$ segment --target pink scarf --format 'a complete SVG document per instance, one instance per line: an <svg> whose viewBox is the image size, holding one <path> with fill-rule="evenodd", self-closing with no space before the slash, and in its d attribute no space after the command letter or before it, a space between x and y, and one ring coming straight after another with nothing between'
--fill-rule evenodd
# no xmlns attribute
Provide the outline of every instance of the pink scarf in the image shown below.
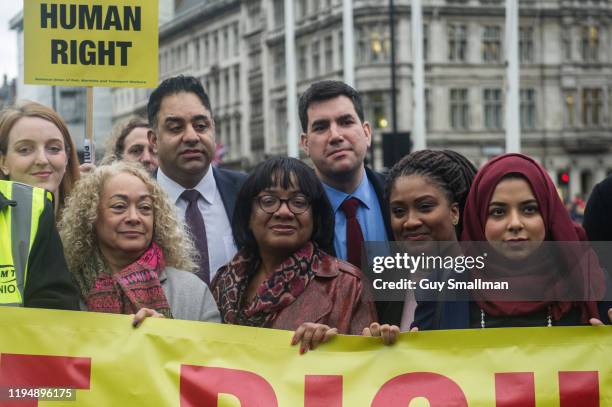
<svg viewBox="0 0 612 407"><path fill-rule="evenodd" d="M255 297L251 303L247 303L245 298L248 285L258 266L258 261L243 250L236 254L232 261L220 269L211 284L211 290L219 308L224 323L263 327L269 327L273 322L280 311L295 301L304 291L322 265L321 259L322 253L315 244L310 242L292 254L275 270L273 274L258 287Z"/></svg>
<svg viewBox="0 0 612 407"><path fill-rule="evenodd" d="M172 318L169 304L161 286L159 278L165 267L163 252L157 244L152 243L138 260L116 273L109 274L105 273L100 274L87 294L85 300L89 311L122 314L133 314L143 307L153 309L162 314L167 318Z"/></svg>

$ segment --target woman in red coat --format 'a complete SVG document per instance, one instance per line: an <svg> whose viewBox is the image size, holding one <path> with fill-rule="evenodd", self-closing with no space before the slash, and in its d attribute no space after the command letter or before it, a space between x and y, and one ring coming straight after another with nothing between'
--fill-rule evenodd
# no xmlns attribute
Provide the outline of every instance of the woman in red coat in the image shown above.
<svg viewBox="0 0 612 407"><path fill-rule="evenodd" d="M292 158L279 157L267 161L257 166L243 186L238 196L232 224L233 235L239 250L235 257L218 271L211 287L224 323L291 330L296 330L293 343L302 342L302 350L308 350L337 333L348 334L360 334L363 327L376 320L375 306L367 292L361 271L350 264L334 257L325 252L333 245L334 217L324 191L313 170L300 161Z"/></svg>

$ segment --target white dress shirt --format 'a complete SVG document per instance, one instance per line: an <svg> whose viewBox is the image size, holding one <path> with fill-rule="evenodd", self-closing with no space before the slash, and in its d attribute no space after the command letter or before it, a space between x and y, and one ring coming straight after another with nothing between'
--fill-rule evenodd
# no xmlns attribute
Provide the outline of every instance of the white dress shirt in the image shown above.
<svg viewBox="0 0 612 407"><path fill-rule="evenodd" d="M193 189L197 190L201 195L198 201L198 208L203 217L206 230L209 259L210 275L211 282L218 269L232 259L237 250L233 240L230 223L213 174L212 168L210 166L205 175ZM171 179L159 168L157 174L157 180L162 189L167 193L170 200L176 206L178 219L184 223L187 202L179 197L186 189Z"/></svg>

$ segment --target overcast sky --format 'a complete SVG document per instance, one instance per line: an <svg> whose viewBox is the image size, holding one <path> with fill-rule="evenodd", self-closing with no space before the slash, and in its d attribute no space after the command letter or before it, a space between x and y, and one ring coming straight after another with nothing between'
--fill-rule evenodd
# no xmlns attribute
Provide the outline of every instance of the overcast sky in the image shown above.
<svg viewBox="0 0 612 407"><path fill-rule="evenodd" d="M0 82L4 74L7 74L10 79L17 75L17 53L16 32L9 29L9 20L19 12L22 8L22 0L0 0Z"/></svg>

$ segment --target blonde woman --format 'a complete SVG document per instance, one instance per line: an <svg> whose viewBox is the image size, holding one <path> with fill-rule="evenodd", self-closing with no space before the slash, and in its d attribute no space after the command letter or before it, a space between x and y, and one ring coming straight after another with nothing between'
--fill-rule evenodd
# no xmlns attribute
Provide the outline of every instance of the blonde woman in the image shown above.
<svg viewBox="0 0 612 407"><path fill-rule="evenodd" d="M135 326L146 316L162 316L168 318L219 322L220 318L215 302L207 286L192 273L197 267L194 262L194 249L175 217L173 208L160 188L139 165L131 163L117 162L110 165L99 167L90 175L81 180L68 200L59 226L69 270L73 274L81 296L82 308L92 311L128 314L135 314Z"/></svg>
<svg viewBox="0 0 612 407"><path fill-rule="evenodd" d="M56 215L61 211L66 199L79 177L79 164L75 146L64 120L51 108L35 102L23 102L17 106L5 109L0 114L0 179L15 181L46 189L54 194L55 202L55 209Z"/></svg>

